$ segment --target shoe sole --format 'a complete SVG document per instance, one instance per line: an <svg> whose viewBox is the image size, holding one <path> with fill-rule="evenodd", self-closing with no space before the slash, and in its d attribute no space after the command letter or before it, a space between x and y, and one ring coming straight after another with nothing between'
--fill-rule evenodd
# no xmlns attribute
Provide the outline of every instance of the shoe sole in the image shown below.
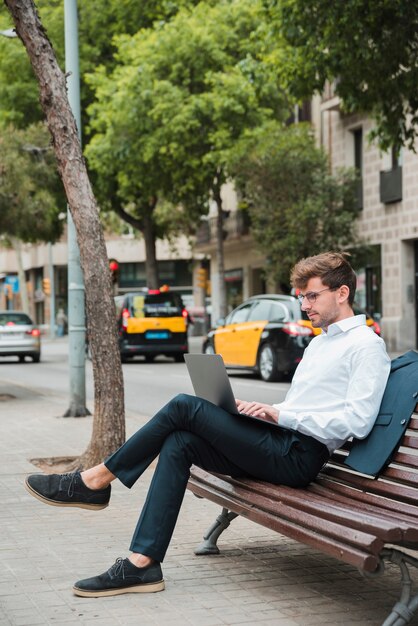
<svg viewBox="0 0 418 626"><path fill-rule="evenodd" d="M76 596L85 597L99 597L112 596L130 593L153 593L163 591L165 588L164 580L154 583L147 583L139 585L121 588L110 589L101 591L90 591L81 589L75 586L73 588L73 592Z"/></svg>
<svg viewBox="0 0 418 626"><path fill-rule="evenodd" d="M30 485L26 479L25 481L25 487L28 492L34 497L40 501L44 503L52 506L63 507L74 507L91 510L101 510L107 507L109 503L103 504L94 504L74 502L62 502L49 499L43 496L33 489Z"/></svg>

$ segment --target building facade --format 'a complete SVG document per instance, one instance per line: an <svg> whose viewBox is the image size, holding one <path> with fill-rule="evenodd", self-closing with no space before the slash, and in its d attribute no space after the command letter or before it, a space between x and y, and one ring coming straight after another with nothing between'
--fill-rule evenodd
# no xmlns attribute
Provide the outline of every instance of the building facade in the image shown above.
<svg viewBox="0 0 418 626"><path fill-rule="evenodd" d="M23 305L23 295L22 282L25 282L29 312L37 324L49 327L51 320L51 311L56 313L61 307L67 313L68 297L67 265L69 253L65 234L57 244L22 244L18 250L12 248L0 247L0 309L21 309ZM159 275L162 284L166 284L181 294L186 304L190 306L194 301L193 286L193 267L195 263L190 241L183 236L176 240L175 245L171 245L166 241L157 241L157 252ZM115 292L121 294L146 287L145 266L145 247L143 239L137 239L130 235L121 237L109 234L105 237L108 257L117 261L118 274Z"/></svg>
<svg viewBox="0 0 418 626"><path fill-rule="evenodd" d="M404 148L398 156L391 151L383 153L376 144L369 141L369 134L373 127L373 120L363 115L346 115L341 111L339 99L334 95L330 86L323 96L314 101L312 120L318 136L318 142L327 151L332 170L342 167L355 167L360 175L358 198L361 213L357 223L359 232L371 246L371 251L359 276L359 304L363 306L373 315L381 315L382 332L389 350L399 352L418 347L418 155Z"/></svg>

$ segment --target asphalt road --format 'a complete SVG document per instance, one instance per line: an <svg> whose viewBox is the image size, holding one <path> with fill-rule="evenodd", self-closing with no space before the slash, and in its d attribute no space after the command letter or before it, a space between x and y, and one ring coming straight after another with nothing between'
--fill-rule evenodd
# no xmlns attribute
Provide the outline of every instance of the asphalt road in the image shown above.
<svg viewBox="0 0 418 626"><path fill-rule="evenodd" d="M139 358L123 365L126 410L139 413L145 416L150 416L175 395L180 392L193 393L193 391L185 364L172 362L169 358L159 357L151 365ZM29 359L23 364L13 357L0 359L0 381L6 388L8 383L20 386L24 389L37 391L41 393L62 396L69 392L68 356L68 338L54 340L44 339L42 345L42 355L40 364L32 363ZM284 397L289 386L289 382L275 383L265 383L250 373L231 371L230 376L235 396L247 400L258 400L269 403L280 402ZM87 406L91 411L93 407L93 380L91 362L86 361L86 386ZM201 338L190 338L190 352L201 352Z"/></svg>

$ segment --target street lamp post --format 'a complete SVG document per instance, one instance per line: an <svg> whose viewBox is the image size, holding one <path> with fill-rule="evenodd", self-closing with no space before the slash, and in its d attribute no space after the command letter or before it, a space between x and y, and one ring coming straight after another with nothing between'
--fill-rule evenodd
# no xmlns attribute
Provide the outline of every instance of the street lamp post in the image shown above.
<svg viewBox="0 0 418 626"><path fill-rule="evenodd" d="M78 417L90 414L86 406L85 365L85 314L84 281L80 263L80 258L75 227L69 208L67 212L68 246L68 313L69 347L70 395L70 405L63 417ZM77 0L64 0L65 46L65 60L67 80L68 98L77 126L79 139L81 143L80 85L78 45L78 27Z"/></svg>

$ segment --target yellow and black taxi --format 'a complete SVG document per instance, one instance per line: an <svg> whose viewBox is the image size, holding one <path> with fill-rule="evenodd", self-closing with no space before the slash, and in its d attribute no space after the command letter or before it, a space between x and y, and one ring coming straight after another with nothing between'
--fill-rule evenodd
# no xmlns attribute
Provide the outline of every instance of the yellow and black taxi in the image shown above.
<svg viewBox="0 0 418 626"><path fill-rule="evenodd" d="M231 312L225 320L219 320L217 327L209 332L203 346L203 352L221 354L227 368L250 369L258 372L262 379L268 382L280 380L282 376L295 370L302 357L304 350L314 335L309 320L303 319L300 304L294 296L268 294L251 297Z"/></svg>
<svg viewBox="0 0 418 626"><path fill-rule="evenodd" d="M188 313L179 294L165 289L127 293L122 296L116 296L115 300L117 313L120 353L123 362L138 355L144 356L146 361L151 362L158 355L172 356L177 362L182 362L184 353L188 353L188 340L187 335Z"/></svg>
<svg viewBox="0 0 418 626"><path fill-rule="evenodd" d="M227 368L251 370L257 372L264 381L271 382L280 380L284 375L293 373L301 359L305 348L315 335L321 332L320 329L314 329L296 297L292 295L268 294L251 297L235 309L223 320L219 320L216 328L210 330L203 344L203 352L221 354ZM367 322L380 335L380 329L371 317L367 316ZM356 313L364 312L356 309Z"/></svg>

